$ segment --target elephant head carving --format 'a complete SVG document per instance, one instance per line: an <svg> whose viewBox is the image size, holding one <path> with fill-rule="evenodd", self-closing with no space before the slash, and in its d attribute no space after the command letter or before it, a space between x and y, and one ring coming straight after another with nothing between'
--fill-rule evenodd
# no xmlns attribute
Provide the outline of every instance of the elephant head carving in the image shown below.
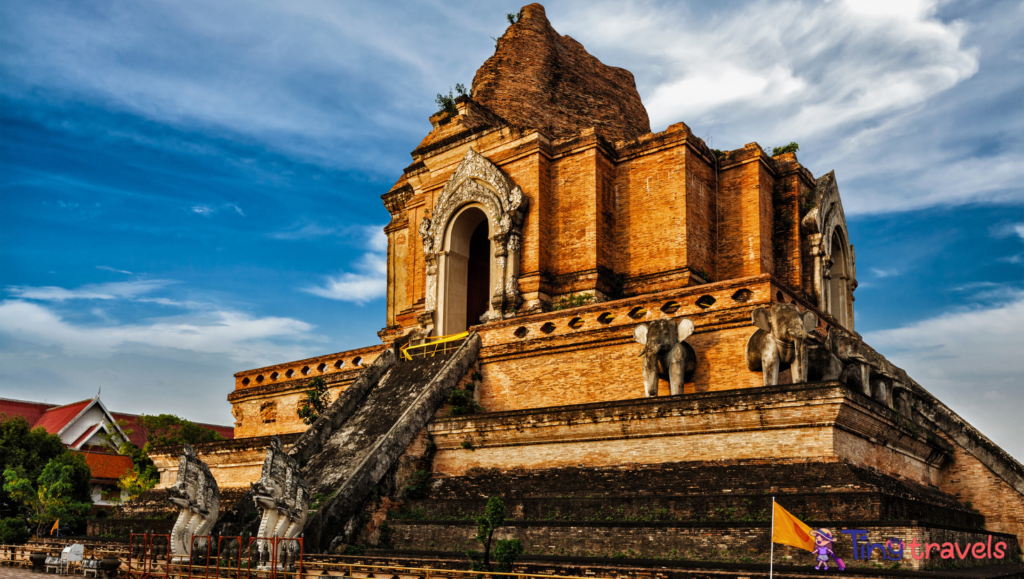
<svg viewBox="0 0 1024 579"><path fill-rule="evenodd" d="M778 385L778 373L783 366L792 366L793 383L807 382L807 341L818 322L817 315L809 311L801 312L794 304L774 304L769 308L759 307L752 312L752 321L758 329L748 340L746 352L746 361L750 371L762 371L764 386Z"/></svg>
<svg viewBox="0 0 1024 579"><path fill-rule="evenodd" d="M659 378L669 380L671 395L682 394L685 382L691 378L696 368L696 356L692 347L684 341L694 332L694 323L686 317L677 323L670 319L659 319L647 324L638 324L634 330L634 339L644 346L640 355L643 359L643 377L646 395L651 398L657 396Z"/></svg>

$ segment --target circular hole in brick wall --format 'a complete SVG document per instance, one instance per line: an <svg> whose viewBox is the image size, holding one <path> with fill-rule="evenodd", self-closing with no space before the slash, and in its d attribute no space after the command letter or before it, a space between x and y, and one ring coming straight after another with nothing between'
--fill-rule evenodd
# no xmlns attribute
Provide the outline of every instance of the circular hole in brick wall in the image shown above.
<svg viewBox="0 0 1024 579"><path fill-rule="evenodd" d="M334 363L334 368L339 370L343 368L344 366L344 362L343 360L339 360Z"/></svg>
<svg viewBox="0 0 1024 579"><path fill-rule="evenodd" d="M627 315L633 319L638 319L643 317L646 315L647 311L643 306L637 306L630 310Z"/></svg>
<svg viewBox="0 0 1024 579"><path fill-rule="evenodd" d="M514 333L515 337L520 338L525 338L528 333L528 329L525 327L520 327L516 329Z"/></svg>
<svg viewBox="0 0 1024 579"><path fill-rule="evenodd" d="M670 301L661 306L661 311L667 314L673 314L678 311L681 306L680 302L674 301Z"/></svg>
<svg viewBox="0 0 1024 579"><path fill-rule="evenodd" d="M322 363L317 366L317 370L322 373L327 369L327 365L326 363Z"/></svg>
<svg viewBox="0 0 1024 579"><path fill-rule="evenodd" d="M571 319L568 324L570 328L574 329L578 329L584 325L584 321L580 317L576 317Z"/></svg>
<svg viewBox="0 0 1024 579"><path fill-rule="evenodd" d="M294 376L295 372L293 369L288 369L290 370L286 371L285 376L290 379L291 378Z"/></svg>
<svg viewBox="0 0 1024 579"><path fill-rule="evenodd" d="M250 380L247 376L246 378L243 378L242 383L243 386L247 386L250 382Z"/></svg>
<svg viewBox="0 0 1024 579"><path fill-rule="evenodd" d="M548 322L541 326L540 331L546 334L550 334L555 329L555 325L551 322Z"/></svg>
<svg viewBox="0 0 1024 579"><path fill-rule="evenodd" d="M264 376L261 374L256 377L256 382L258 383L262 383L264 380Z"/></svg>
<svg viewBox="0 0 1024 579"><path fill-rule="evenodd" d="M704 295L697 299L696 304L697 306L705 309L710 307L716 302L715 298L709 295Z"/></svg>
<svg viewBox="0 0 1024 579"><path fill-rule="evenodd" d="M274 372L270 375L270 379L274 381L278 380L279 374L278 372Z"/></svg>
<svg viewBox="0 0 1024 579"><path fill-rule="evenodd" d="M302 376L303 375L308 375L310 372L310 368L307 366L306 366L301 369Z"/></svg>
<svg viewBox="0 0 1024 579"><path fill-rule="evenodd" d="M354 358L352 362L354 366L361 366L363 361L362 362L362 358L357 356L358 357Z"/></svg>
<svg viewBox="0 0 1024 579"><path fill-rule="evenodd" d="M614 319L614 315L609 312L603 312L597 319L599 323L605 324L609 324Z"/></svg>
<svg viewBox="0 0 1024 579"><path fill-rule="evenodd" d="M777 291L776 296L776 301L779 303L786 303L785 297L783 293L781 291Z"/></svg>
<svg viewBox="0 0 1024 579"><path fill-rule="evenodd" d="M753 293L749 290L744 288L737 291L731 296L731 299L737 302L744 303L748 301L753 297Z"/></svg>

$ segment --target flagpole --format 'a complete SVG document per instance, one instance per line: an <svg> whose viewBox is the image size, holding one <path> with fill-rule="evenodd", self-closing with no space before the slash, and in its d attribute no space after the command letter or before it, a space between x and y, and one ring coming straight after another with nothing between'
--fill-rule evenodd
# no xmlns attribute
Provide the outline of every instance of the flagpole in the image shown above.
<svg viewBox="0 0 1024 579"><path fill-rule="evenodd" d="M774 541L774 519L775 503L774 496L772 496L772 509L771 526L770 553L770 570L769 579L772 579L773 575L773 563Z"/></svg>

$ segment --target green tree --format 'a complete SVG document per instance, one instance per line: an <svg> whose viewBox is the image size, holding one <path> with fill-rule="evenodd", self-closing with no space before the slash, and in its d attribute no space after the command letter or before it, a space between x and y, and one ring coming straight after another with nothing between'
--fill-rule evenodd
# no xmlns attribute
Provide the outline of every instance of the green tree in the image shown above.
<svg viewBox="0 0 1024 579"><path fill-rule="evenodd" d="M484 546L483 559L477 551L469 551L468 555L472 562L473 570L491 571L490 564L491 544L494 531L504 525L506 513L506 508L501 498L491 496L486 504L484 514L476 519L477 527L476 540Z"/></svg>
<svg viewBox="0 0 1024 579"><path fill-rule="evenodd" d="M330 394L326 384L322 377L317 377L310 381L307 385L309 389L305 391L306 399L303 404L297 411L298 416L302 419L304 424L311 425L326 411L330 404Z"/></svg>
<svg viewBox="0 0 1024 579"><path fill-rule="evenodd" d="M132 500L144 492L154 487L159 481L159 476L155 468L148 469L133 465L133 468L120 477L117 484L119 488L127 492L129 496L128 500ZM120 502L119 498L113 502Z"/></svg>
<svg viewBox="0 0 1024 579"><path fill-rule="evenodd" d="M51 460L59 458L59 464L73 467L74 473L72 480L74 500L86 502L92 499L90 485L91 473L82 456L66 448L58 436L49 433L41 427L33 429L22 416L9 417L0 413L0 468L14 470L21 477L33 481L37 481L44 468ZM5 490L0 490L0 517L8 517L16 515L20 510Z"/></svg>
<svg viewBox="0 0 1024 579"><path fill-rule="evenodd" d="M59 519L71 522L87 513L91 507L91 502L77 501L74 496L74 485L76 470L74 466L61 463L59 456L47 462L34 487L29 479L21 476L13 469L9 468L4 471L5 483L3 487L10 497L24 505L29 515L29 522L36 525L36 536L42 536L47 525Z"/></svg>
<svg viewBox="0 0 1024 579"><path fill-rule="evenodd" d="M136 424L146 441L141 450L147 455L156 447L171 445L180 445L186 443L192 445L225 439L217 431L201 426L190 421L171 414L147 415L143 414L138 417Z"/></svg>

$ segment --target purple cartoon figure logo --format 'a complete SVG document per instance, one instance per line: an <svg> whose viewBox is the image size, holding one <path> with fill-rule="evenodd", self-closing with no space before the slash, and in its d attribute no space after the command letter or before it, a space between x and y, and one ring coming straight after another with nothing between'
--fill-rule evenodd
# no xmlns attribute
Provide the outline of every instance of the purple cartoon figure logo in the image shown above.
<svg viewBox="0 0 1024 579"><path fill-rule="evenodd" d="M817 565L814 569L823 570L829 570L828 562L830 558L834 560L836 565L840 571L845 570L845 565L841 559L836 556L833 550L834 539L832 534L828 529L823 528L810 532L814 538L815 546L812 552L816 556Z"/></svg>

